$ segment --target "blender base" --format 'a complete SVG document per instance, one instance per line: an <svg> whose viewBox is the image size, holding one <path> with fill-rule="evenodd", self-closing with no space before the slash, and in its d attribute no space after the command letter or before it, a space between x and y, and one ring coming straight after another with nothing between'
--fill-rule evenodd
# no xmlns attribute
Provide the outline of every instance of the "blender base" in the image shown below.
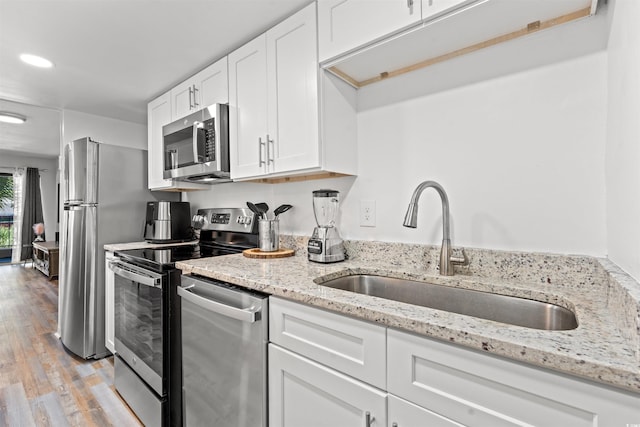
<svg viewBox="0 0 640 427"><path fill-rule="evenodd" d="M336 227L316 227L311 238L310 239L307 246L308 258L311 261L319 263L328 263L339 262L345 260L345 251L343 241L338 234Z"/></svg>

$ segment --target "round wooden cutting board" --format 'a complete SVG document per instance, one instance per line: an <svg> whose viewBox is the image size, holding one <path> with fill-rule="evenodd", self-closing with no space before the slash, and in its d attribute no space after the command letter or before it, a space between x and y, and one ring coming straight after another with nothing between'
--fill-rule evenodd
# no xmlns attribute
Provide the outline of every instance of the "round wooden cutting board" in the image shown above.
<svg viewBox="0 0 640 427"><path fill-rule="evenodd" d="M294 250L290 249L280 249L276 251L266 252L261 251L259 248L254 248L250 249L247 249L242 252L245 257L252 258L266 259L273 258L281 258L288 257L294 255Z"/></svg>

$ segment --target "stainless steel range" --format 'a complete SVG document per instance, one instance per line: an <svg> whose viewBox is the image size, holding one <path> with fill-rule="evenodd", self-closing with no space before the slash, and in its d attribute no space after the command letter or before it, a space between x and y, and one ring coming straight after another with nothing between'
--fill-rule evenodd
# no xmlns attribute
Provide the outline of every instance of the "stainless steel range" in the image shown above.
<svg viewBox="0 0 640 427"><path fill-rule="evenodd" d="M182 382L181 313L181 299L177 294L180 283L180 271L175 268L176 261L238 253L245 249L257 246L257 220L249 209L208 209L198 211L194 224L201 229L199 244L180 245L150 249L140 249L115 251L116 259L109 265L115 274L115 345L116 355L114 365L116 389L146 426L171 426L180 427L187 424L183 421Z"/></svg>

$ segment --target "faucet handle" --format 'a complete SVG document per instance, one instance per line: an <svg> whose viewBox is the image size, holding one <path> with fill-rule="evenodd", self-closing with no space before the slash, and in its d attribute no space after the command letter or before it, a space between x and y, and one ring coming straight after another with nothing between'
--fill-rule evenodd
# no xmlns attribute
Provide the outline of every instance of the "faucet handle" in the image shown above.
<svg viewBox="0 0 640 427"><path fill-rule="evenodd" d="M458 256L453 256L452 254L449 258L449 259L452 264L465 266L469 265L469 259L464 249L465 248L460 248L460 252L462 253L462 257Z"/></svg>

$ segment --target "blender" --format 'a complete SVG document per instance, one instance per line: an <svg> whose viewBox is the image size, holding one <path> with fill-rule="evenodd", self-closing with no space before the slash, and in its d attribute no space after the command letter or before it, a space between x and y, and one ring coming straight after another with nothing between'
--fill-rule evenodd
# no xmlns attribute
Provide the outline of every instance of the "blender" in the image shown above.
<svg viewBox="0 0 640 427"><path fill-rule="evenodd" d="M329 263L341 261L345 260L345 252L342 238L341 238L335 225L335 222L338 211L339 200L338 196L339 192L335 190L323 189L313 191L313 206L315 219L317 224L308 243L308 260L321 263Z"/></svg>

